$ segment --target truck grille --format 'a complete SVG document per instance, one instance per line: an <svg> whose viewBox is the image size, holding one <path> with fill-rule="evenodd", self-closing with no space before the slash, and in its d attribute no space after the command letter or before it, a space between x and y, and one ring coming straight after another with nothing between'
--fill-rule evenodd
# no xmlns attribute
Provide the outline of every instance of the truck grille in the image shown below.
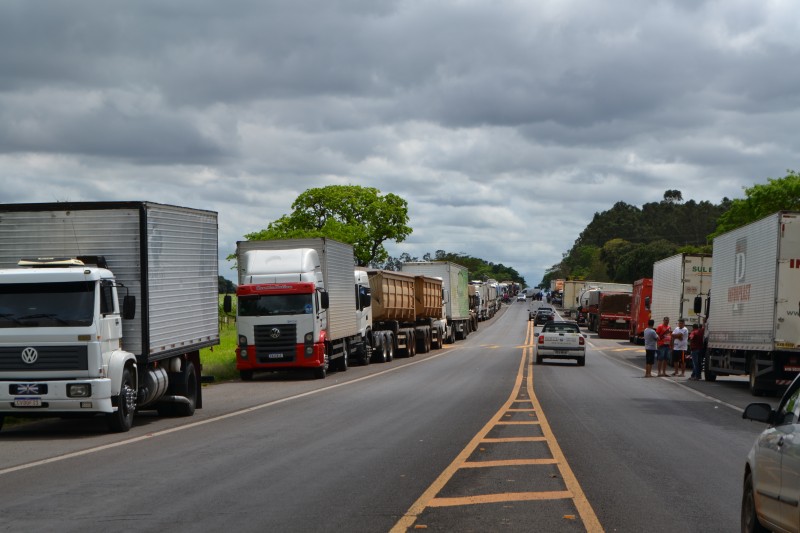
<svg viewBox="0 0 800 533"><path fill-rule="evenodd" d="M255 326L254 330L256 357L258 363L267 363L290 362L295 360L296 340L296 325L292 324L283 324L279 325L265 325Z"/></svg>
<svg viewBox="0 0 800 533"><path fill-rule="evenodd" d="M15 346L13 347L0 347L0 372L15 371L65 371L88 370L88 346ZM34 361L29 363L22 359L25 351L25 359Z"/></svg>

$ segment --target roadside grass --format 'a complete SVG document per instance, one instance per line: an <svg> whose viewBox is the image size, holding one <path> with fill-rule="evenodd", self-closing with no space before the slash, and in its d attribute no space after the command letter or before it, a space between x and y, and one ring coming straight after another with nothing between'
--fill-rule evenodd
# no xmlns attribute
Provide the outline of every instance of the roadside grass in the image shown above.
<svg viewBox="0 0 800 533"><path fill-rule="evenodd" d="M200 354L200 358L203 368L202 373L204 377L213 376L215 382L234 380L239 378L239 374L235 366L235 351L237 340L235 320L229 319L228 323L220 322L220 344L212 347L201 349Z"/></svg>

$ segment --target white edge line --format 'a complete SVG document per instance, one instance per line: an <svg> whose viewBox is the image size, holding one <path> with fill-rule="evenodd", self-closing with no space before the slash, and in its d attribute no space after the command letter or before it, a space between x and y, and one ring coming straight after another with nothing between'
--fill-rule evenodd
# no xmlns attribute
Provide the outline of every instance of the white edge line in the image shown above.
<svg viewBox="0 0 800 533"><path fill-rule="evenodd" d="M421 360L413 361L401 366L397 366L372 374L321 388L253 406L207 419L150 433L140 436L116 442L98 446L58 456L6 468L0 470L0 476L19 471L115 448L193 428L250 413L258 410L277 405L301 398L314 395L347 385L353 384L418 364L422 364L448 354L462 347L456 346L445 350Z"/></svg>

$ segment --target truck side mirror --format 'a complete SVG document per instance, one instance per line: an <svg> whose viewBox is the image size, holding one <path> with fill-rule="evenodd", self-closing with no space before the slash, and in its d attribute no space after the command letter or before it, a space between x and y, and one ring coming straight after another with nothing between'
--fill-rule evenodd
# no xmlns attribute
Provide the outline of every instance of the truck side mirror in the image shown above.
<svg viewBox="0 0 800 533"><path fill-rule="evenodd" d="M702 311L702 297L699 295L694 298L693 306L693 310L695 314L700 314Z"/></svg>
<svg viewBox="0 0 800 533"><path fill-rule="evenodd" d="M328 309L329 307L329 296L327 292L321 292L320 295L320 304L322 309Z"/></svg>
<svg viewBox="0 0 800 533"><path fill-rule="evenodd" d="M650 297L645 297L644 301L645 309L650 311L651 301Z"/></svg>
<svg viewBox="0 0 800 533"><path fill-rule="evenodd" d="M135 315L135 311L136 305L135 296L131 295L126 295L123 300L122 313L122 318L126 320L134 319Z"/></svg>
<svg viewBox="0 0 800 533"><path fill-rule="evenodd" d="M232 311L232 300L231 295L227 294L224 296L223 303L223 311L229 315Z"/></svg>

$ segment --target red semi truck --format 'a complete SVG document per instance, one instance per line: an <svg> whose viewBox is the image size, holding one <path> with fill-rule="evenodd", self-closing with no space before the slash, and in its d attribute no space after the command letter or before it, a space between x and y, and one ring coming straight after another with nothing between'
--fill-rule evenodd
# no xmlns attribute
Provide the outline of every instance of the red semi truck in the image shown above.
<svg viewBox="0 0 800 533"><path fill-rule="evenodd" d="M600 338L627 338L631 320L630 314L632 294L628 292L623 292L596 290L587 291L588 304L580 310L586 314L589 330L597 333Z"/></svg>
<svg viewBox="0 0 800 533"><path fill-rule="evenodd" d="M652 278L644 278L634 281L631 305L631 317L629 335L629 342L636 344L644 344L644 331L647 327L648 322L651 317L650 306L652 299L652 294L653 282Z"/></svg>

